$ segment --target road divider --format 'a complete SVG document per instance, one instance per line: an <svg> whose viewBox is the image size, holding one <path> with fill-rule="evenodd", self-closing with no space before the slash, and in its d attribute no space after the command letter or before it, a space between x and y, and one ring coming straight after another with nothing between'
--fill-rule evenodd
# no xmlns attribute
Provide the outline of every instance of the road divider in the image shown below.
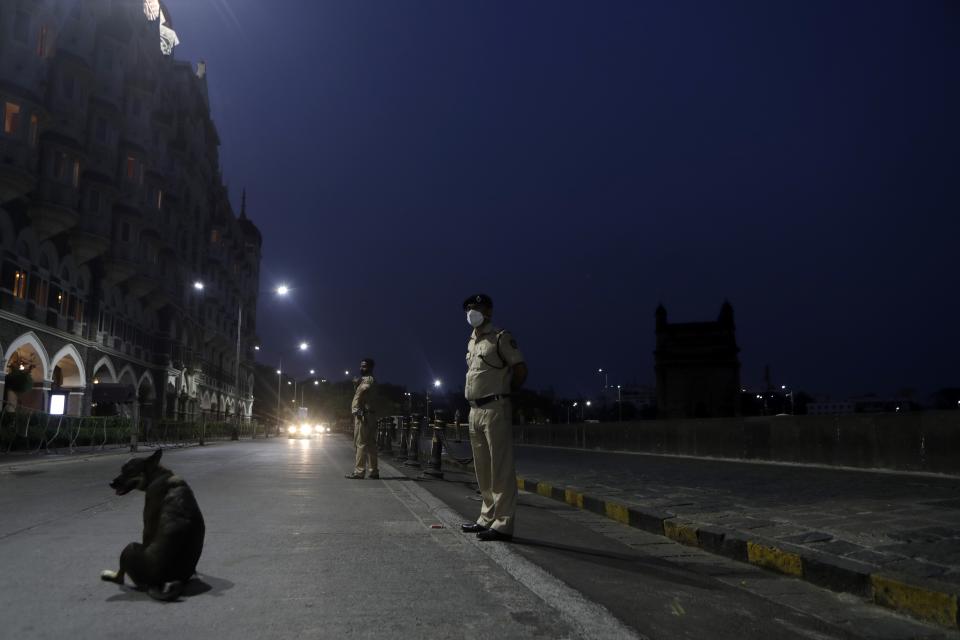
<svg viewBox="0 0 960 640"><path fill-rule="evenodd" d="M879 567L726 528L689 521L668 512L623 503L584 493L573 487L563 487L518 476L517 485L519 489L563 502L571 506L593 512L632 527L669 538L677 542L800 579L834 591L851 593L871 600L877 604L953 630L959 630L958 605L960 601L960 586L886 571Z"/></svg>

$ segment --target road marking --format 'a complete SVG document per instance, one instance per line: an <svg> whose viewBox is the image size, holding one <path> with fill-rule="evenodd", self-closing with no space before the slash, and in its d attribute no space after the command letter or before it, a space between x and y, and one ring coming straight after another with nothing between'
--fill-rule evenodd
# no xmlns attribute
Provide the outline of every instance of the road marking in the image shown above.
<svg viewBox="0 0 960 640"><path fill-rule="evenodd" d="M502 569L555 610L583 638L590 640L650 640L623 624L606 608L590 600L555 577L511 549L509 544L480 542L473 536L460 536L462 544L471 545L486 555ZM404 505L410 508L402 496L397 494L397 489L403 490L426 506L436 519L444 523L449 530L458 527L463 518L445 503L414 482L385 483ZM392 474L400 472L380 460L381 469L388 468ZM417 519L423 521L414 510L410 509Z"/></svg>

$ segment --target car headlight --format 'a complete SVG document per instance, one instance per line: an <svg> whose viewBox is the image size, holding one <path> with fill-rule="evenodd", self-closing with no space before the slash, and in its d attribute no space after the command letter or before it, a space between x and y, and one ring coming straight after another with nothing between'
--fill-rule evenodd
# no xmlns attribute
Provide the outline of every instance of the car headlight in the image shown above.
<svg viewBox="0 0 960 640"><path fill-rule="evenodd" d="M288 428L288 433L293 434L295 434L297 431L297 427L294 425L290 425Z"/></svg>
<svg viewBox="0 0 960 640"><path fill-rule="evenodd" d="M311 425L307 424L303 424L300 426L300 430L301 434L308 435L311 433L312 429Z"/></svg>

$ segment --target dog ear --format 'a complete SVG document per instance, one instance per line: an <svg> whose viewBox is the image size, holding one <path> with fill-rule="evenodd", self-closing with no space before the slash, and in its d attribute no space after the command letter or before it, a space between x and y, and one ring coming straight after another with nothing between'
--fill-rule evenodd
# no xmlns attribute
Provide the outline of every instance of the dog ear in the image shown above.
<svg viewBox="0 0 960 640"><path fill-rule="evenodd" d="M157 449L147 460L152 463L158 463L162 455L162 449Z"/></svg>

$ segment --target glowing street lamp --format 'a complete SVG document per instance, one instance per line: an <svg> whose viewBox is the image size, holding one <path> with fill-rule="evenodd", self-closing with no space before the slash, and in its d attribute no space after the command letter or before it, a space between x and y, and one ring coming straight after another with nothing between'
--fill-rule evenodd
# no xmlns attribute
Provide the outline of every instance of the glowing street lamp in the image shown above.
<svg viewBox="0 0 960 640"><path fill-rule="evenodd" d="M425 393L426 405L426 417L429 423L430 419L430 409L429 411L430 403L430 395L429 391ZM442 385L442 381L439 379L435 379L433 382L433 389L439 389Z"/></svg>
<svg viewBox="0 0 960 640"><path fill-rule="evenodd" d="M610 385L610 381L608 377L609 372L602 369L597 369L597 374L603 378L603 388L605 389Z"/></svg>

